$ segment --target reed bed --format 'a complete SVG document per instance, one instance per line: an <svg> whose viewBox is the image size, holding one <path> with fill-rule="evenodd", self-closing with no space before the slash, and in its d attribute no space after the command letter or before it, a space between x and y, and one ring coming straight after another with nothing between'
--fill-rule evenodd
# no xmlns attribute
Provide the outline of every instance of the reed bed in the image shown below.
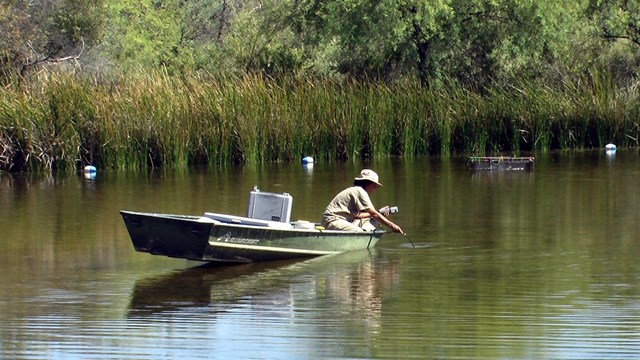
<svg viewBox="0 0 640 360"><path fill-rule="evenodd" d="M488 88L473 92L452 80L427 87L415 81L405 80L390 84L368 81L338 81L288 78L276 80L259 76L215 80L207 76L173 77L163 72L107 80L75 76L71 74L42 72L36 78L17 78L0 90L0 170L75 170L89 164L102 168L135 169L154 167L184 168L194 164L223 166L234 163L256 164L283 161L296 161L305 155L327 160L458 153L472 155L601 147L610 141L621 147L637 146L640 129L640 98L636 89L619 87L602 74L556 88L530 82Z"/></svg>

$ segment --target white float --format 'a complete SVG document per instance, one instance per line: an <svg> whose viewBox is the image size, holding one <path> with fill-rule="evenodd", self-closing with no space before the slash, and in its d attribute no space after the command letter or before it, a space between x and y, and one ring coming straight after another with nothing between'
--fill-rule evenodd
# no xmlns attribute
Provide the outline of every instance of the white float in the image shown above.
<svg viewBox="0 0 640 360"><path fill-rule="evenodd" d="M90 180L94 180L96 176L97 171L96 167L91 165L88 165L84 167L84 175L85 179Z"/></svg>

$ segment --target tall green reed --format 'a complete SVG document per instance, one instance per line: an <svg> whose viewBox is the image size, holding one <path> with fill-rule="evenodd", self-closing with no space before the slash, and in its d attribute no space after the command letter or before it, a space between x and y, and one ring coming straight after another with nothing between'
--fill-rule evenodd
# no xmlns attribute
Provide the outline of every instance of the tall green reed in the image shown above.
<svg viewBox="0 0 640 360"><path fill-rule="evenodd" d="M402 79L390 84L367 80L363 81L289 78L274 79L257 75L214 79L203 74L179 77L159 71L134 76L99 79L62 73L43 72L32 78L18 78L0 90L0 170L72 170L90 164L105 168L187 167L193 164L220 166L233 163L257 164L278 161L295 161L308 155L327 160L390 156L416 156L428 154L457 154L518 153L522 151L547 151L555 149L600 147L609 142L624 146L638 146L640 107L638 91L614 84L606 74L595 72L589 77L554 88L544 84L524 81L507 85L495 85L476 91L450 79L427 87L411 79Z"/></svg>

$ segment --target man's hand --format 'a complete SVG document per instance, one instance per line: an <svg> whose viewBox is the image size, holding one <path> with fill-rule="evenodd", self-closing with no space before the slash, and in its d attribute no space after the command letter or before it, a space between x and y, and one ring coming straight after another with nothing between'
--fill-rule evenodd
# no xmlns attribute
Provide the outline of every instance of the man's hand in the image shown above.
<svg viewBox="0 0 640 360"><path fill-rule="evenodd" d="M389 206L385 206L379 210L380 213L386 217L388 217L389 216L391 212L390 213L390 208Z"/></svg>
<svg viewBox="0 0 640 360"><path fill-rule="evenodd" d="M390 227L393 232L398 232L396 233L404 234L404 232L399 226L394 223L393 223L391 227Z"/></svg>

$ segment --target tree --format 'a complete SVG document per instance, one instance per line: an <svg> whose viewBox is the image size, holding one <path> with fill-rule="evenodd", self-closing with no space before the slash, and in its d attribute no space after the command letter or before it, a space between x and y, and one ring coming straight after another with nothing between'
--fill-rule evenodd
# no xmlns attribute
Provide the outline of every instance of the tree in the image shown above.
<svg viewBox="0 0 640 360"><path fill-rule="evenodd" d="M23 40L30 39L35 35L32 33L33 28L29 26L29 16L25 2L3 2L0 6L0 31L3 35L0 39L0 48L2 52L0 55L0 67L4 73L10 72L12 69L19 68L23 58L23 54L28 51L27 43Z"/></svg>
<svg viewBox="0 0 640 360"><path fill-rule="evenodd" d="M637 1L617 0L590 0L586 16L595 23L595 29L592 33L593 38L602 39L605 43L598 52L594 52L594 57L597 61L599 67L606 69L610 74L616 77L618 82L635 81L640 75L638 71L640 67L640 5Z"/></svg>
<svg viewBox="0 0 640 360"><path fill-rule="evenodd" d="M184 18L180 1L137 0L120 0L108 3L107 7L109 35L105 37L103 52L110 58L122 69L129 69L139 67L153 67L164 66L171 70L183 67L188 64L189 53L185 49L183 25Z"/></svg>
<svg viewBox="0 0 640 360"><path fill-rule="evenodd" d="M558 43L564 40L559 35L568 33L571 24L566 15L578 16L579 5L568 5L558 0L543 2L532 0L440 0L436 1L414 0L378 0L374 1L356 0L332 0L326 1L298 0L293 2L270 2L268 6L280 7L280 12L289 14L286 22L301 41L300 48L304 49L306 59L314 66L329 66L339 73L354 76L392 77L398 74L412 74L427 82L444 76L458 78L466 82L483 82L503 76L511 76L522 71L536 71L539 65L553 61L559 55L553 52L562 48Z"/></svg>
<svg viewBox="0 0 640 360"><path fill-rule="evenodd" d="M629 41L636 45L640 45L640 4L638 1L620 0L591 0L590 3L591 12L598 22L602 31L602 36L608 39L621 39Z"/></svg>
<svg viewBox="0 0 640 360"><path fill-rule="evenodd" d="M36 1L16 0L3 3L0 7L0 14L2 18L0 22L0 30L3 34L0 44L2 51L0 58L0 64L5 72L14 69L18 69L23 73L31 68L46 64L60 63L65 60L78 60L80 55L86 46L94 45L100 41L102 33L102 0L74 0Z"/></svg>

